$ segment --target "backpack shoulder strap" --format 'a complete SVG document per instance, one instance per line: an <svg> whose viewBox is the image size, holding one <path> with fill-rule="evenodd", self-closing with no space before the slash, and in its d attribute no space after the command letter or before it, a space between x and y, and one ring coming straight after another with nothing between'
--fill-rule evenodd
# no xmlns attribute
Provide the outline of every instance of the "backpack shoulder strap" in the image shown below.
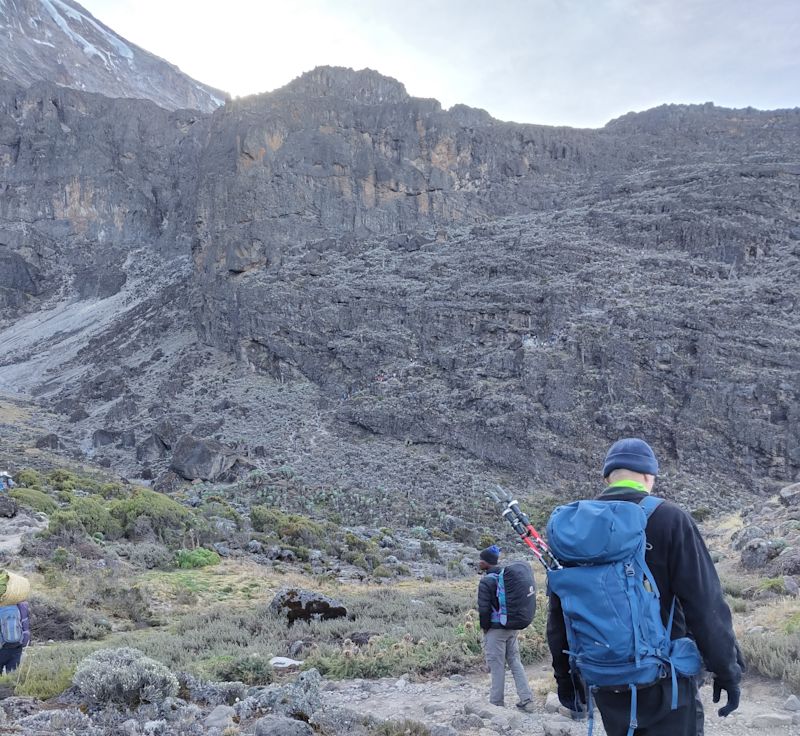
<svg viewBox="0 0 800 736"><path fill-rule="evenodd" d="M664 499L648 495L639 504L648 519L659 505L663 502Z"/></svg>

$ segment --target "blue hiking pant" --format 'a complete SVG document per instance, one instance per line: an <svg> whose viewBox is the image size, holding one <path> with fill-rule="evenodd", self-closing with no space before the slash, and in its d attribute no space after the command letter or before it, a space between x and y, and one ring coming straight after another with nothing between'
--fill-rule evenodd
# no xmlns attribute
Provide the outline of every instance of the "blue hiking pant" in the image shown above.
<svg viewBox="0 0 800 736"><path fill-rule="evenodd" d="M7 673L16 670L21 662L23 647L19 645L7 645L0 648L0 674L2 674L4 669Z"/></svg>

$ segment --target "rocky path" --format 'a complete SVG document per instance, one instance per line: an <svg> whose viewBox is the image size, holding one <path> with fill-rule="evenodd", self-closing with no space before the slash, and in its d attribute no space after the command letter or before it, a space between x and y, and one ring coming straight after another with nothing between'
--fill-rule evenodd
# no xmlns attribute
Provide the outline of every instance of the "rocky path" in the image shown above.
<svg viewBox="0 0 800 736"><path fill-rule="evenodd" d="M526 668L535 694L536 713L520 713L513 705L516 701L510 674L507 678L506 708L488 705L487 696L489 675L452 676L446 679L414 684L405 679L357 680L326 683L323 695L323 706L346 707L361 714L394 720L411 719L425 723L431 730L432 736L455 736L459 734L476 734L480 736L493 736L497 734L544 734L552 736L581 736L586 733L586 722L574 722L552 708L543 694L548 688L549 668L542 664ZM751 677L744 682L741 708L726 719L719 718L711 699L711 686L702 687L701 694L706 712L706 736L737 736L741 734L762 733L771 736L797 736L800 732L800 711L792 711L784 707L789 696L778 683ZM598 717L595 730L596 736L606 736Z"/></svg>

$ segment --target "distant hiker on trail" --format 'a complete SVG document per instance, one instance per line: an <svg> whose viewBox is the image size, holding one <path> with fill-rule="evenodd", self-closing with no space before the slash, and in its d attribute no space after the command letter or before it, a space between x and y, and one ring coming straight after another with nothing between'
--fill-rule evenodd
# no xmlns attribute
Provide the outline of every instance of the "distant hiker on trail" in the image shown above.
<svg viewBox="0 0 800 736"><path fill-rule="evenodd" d="M692 518L675 504L650 496L659 469L652 448L641 439L627 438L614 443L607 453L602 472L607 487L595 500L581 501L556 508L547 526L549 546L564 568L548 572L550 603L547 631L559 701L572 712L592 711L596 702L608 736L696 736L703 720L696 703L696 678L703 664L714 677L714 703L724 690L728 701L718 712L722 718L738 708L743 664L739 655L730 612L708 550Z"/></svg>
<svg viewBox="0 0 800 736"><path fill-rule="evenodd" d="M4 570L0 570L0 674L11 672L17 669L21 661L23 650L30 642L29 606L27 602L30 586L26 578Z"/></svg>
<svg viewBox="0 0 800 736"><path fill-rule="evenodd" d="M490 704L504 707L505 677L506 662L512 672L519 700L517 707L525 711L533 711L532 693L520 658L518 632L530 625L535 613L535 584L529 564L525 562L514 563L504 568L498 565L500 550L495 544L480 552L479 568L483 574L478 587L478 606L480 626L483 631L486 662L491 673Z"/></svg>
<svg viewBox="0 0 800 736"><path fill-rule="evenodd" d="M0 474L0 491L11 489L15 486L14 482L10 474L3 470Z"/></svg>

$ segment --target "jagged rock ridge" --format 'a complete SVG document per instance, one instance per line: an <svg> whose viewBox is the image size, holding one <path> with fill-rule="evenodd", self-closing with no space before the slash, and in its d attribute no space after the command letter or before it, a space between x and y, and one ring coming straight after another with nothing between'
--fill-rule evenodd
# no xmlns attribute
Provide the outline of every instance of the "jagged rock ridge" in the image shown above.
<svg viewBox="0 0 800 736"><path fill-rule="evenodd" d="M223 104L226 94L190 78L176 67L127 41L96 19L75 0L0 0L0 77L26 86L40 80L114 97L128 97L148 99L167 109L191 108L209 112Z"/></svg>

